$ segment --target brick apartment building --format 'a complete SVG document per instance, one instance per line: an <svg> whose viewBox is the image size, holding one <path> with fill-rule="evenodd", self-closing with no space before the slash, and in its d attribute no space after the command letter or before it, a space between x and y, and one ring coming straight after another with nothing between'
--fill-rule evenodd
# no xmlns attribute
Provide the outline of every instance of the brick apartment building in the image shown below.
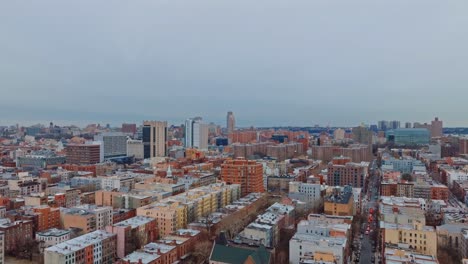
<svg viewBox="0 0 468 264"><path fill-rule="evenodd" d="M37 230L34 231L42 231L47 230L53 228L60 228L60 209L58 208L53 208L43 205L45 206L38 206L33 208L32 210L37 214L38 214L38 219Z"/></svg>
<svg viewBox="0 0 468 264"><path fill-rule="evenodd" d="M123 123L121 128L121 132L128 134L136 134L137 130L137 128L136 124L131 124Z"/></svg>
<svg viewBox="0 0 468 264"><path fill-rule="evenodd" d="M363 163L357 163L351 162L351 159L346 157L341 157L337 158L334 158L333 161L328 164L328 168L327 177L328 185L333 186L343 186L347 185L351 186L355 188L363 188L365 184L366 178L368 174L368 168L369 164L365 162Z"/></svg>
<svg viewBox="0 0 468 264"><path fill-rule="evenodd" d="M351 145L348 147L344 147L329 145L322 146L312 146L311 150L312 152L312 159L321 160L326 162L330 161L335 157L344 156L349 157L352 162L368 161L372 160L372 148L368 145Z"/></svg>
<svg viewBox="0 0 468 264"><path fill-rule="evenodd" d="M106 231L117 235L117 257L123 258L130 253L148 243L155 242L158 237L159 233L157 227L157 223L156 219L149 217L141 216L137 216L126 220L106 227Z"/></svg>
<svg viewBox="0 0 468 264"><path fill-rule="evenodd" d="M26 243L26 241L33 239L33 221L26 221L22 220L18 221L12 221L9 219L0 219L0 232L4 232L5 241L4 246L4 251L10 251L15 250L18 246L20 247Z"/></svg>
<svg viewBox="0 0 468 264"><path fill-rule="evenodd" d="M221 166L221 177L223 181L229 184L241 184L241 196L244 196L250 193L257 192L264 192L263 179L263 165L254 161L242 159L236 159L234 160L226 160Z"/></svg>
<svg viewBox="0 0 468 264"><path fill-rule="evenodd" d="M95 164L101 162L101 145L97 144L71 144L66 147L66 157L67 163L72 164L79 164L77 165L86 164Z"/></svg>
<svg viewBox="0 0 468 264"><path fill-rule="evenodd" d="M380 194L382 196L396 196L397 192L397 187L398 187L396 182L390 182L392 183L384 182L386 183L381 183Z"/></svg>
<svg viewBox="0 0 468 264"><path fill-rule="evenodd" d="M465 155L463 154L468 154L468 138L460 138L459 143L459 153Z"/></svg>

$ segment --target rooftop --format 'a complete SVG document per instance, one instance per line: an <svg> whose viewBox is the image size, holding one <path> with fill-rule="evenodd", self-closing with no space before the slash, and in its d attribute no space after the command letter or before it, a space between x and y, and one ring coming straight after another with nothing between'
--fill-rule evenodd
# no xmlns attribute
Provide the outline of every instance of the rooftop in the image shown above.
<svg viewBox="0 0 468 264"><path fill-rule="evenodd" d="M139 263L140 259L142 264L147 264L151 263L159 258L160 256L156 254L152 253L141 252L135 251L123 258L123 259L126 263L128 261L131 263Z"/></svg>
<svg viewBox="0 0 468 264"><path fill-rule="evenodd" d="M191 238L189 238L178 236L168 235L170 236L166 236L161 239L160 238L157 242L159 243L170 244L174 242L175 242L176 245L180 245L184 243L190 239Z"/></svg>
<svg viewBox="0 0 468 264"><path fill-rule="evenodd" d="M18 225L18 224L23 223L28 223L32 221L28 220L21 220L12 222L10 219L6 218L2 218L1 220L0 218L0 228L7 228Z"/></svg>
<svg viewBox="0 0 468 264"><path fill-rule="evenodd" d="M248 258L251 257L255 263L262 264L266 264L270 263L271 253L262 246L255 249L251 249L225 245L216 243L213 249L212 253L210 257L210 261L214 261L222 263L245 263Z"/></svg>
<svg viewBox="0 0 468 264"><path fill-rule="evenodd" d="M49 252L53 252L58 254L65 255L75 252L84 248L98 243L105 239L107 239L116 235L102 230L98 230L78 237L53 246L46 249L45 250Z"/></svg>
<svg viewBox="0 0 468 264"><path fill-rule="evenodd" d="M39 232L35 233L40 236L49 236L58 237L66 235L70 233L70 230L65 230L54 228Z"/></svg>
<svg viewBox="0 0 468 264"><path fill-rule="evenodd" d="M176 248L177 247L173 246L161 243L150 243L146 245L143 248L145 252L150 253L160 253L165 254Z"/></svg>
<svg viewBox="0 0 468 264"><path fill-rule="evenodd" d="M304 241L312 243L316 245L317 246L322 245L325 247L345 247L346 245L347 240L346 238L338 237L330 237L314 236L307 234L298 234L296 233L292 238L291 240L295 240L300 242Z"/></svg>
<svg viewBox="0 0 468 264"><path fill-rule="evenodd" d="M180 236L188 235L191 236L195 236L199 234L200 232L199 230L189 229L179 229L178 231L177 229L175 233Z"/></svg>
<svg viewBox="0 0 468 264"><path fill-rule="evenodd" d="M387 264L403 264L407 263L422 264L437 264L439 263L436 257L430 255L426 255L410 251L400 250L401 249L386 248L385 251L385 259Z"/></svg>
<svg viewBox="0 0 468 264"><path fill-rule="evenodd" d="M425 204L425 200L422 198L411 198L403 197L385 196L381 196L381 203L385 205L399 206L402 207L421 207L422 204Z"/></svg>
<svg viewBox="0 0 468 264"><path fill-rule="evenodd" d="M447 232L454 233L461 233L465 230L468 230L468 226L465 224L443 224L445 225L438 226L436 227L437 231L442 230L449 231Z"/></svg>
<svg viewBox="0 0 468 264"><path fill-rule="evenodd" d="M303 227L312 226L318 229L322 228L325 229L339 231L346 233L351 230L351 226L350 224L332 223L328 223L315 220L303 220L298 223L298 227L297 228L299 232L300 227L305 226Z"/></svg>
<svg viewBox="0 0 468 264"><path fill-rule="evenodd" d="M417 230L416 226L415 225L397 224L385 222L381 221L380 224L381 228L399 230ZM422 226L422 231L433 232L435 232L435 228L431 226Z"/></svg>
<svg viewBox="0 0 468 264"><path fill-rule="evenodd" d="M294 206L288 205L283 204L276 202L267 209L267 211L272 212L279 213L281 214L288 213L294 210Z"/></svg>
<svg viewBox="0 0 468 264"><path fill-rule="evenodd" d="M341 192L338 194L332 194L326 197L325 196L325 201L328 202L342 204L348 204L350 199L353 195L353 194L352 190L351 192Z"/></svg>
<svg viewBox="0 0 468 264"><path fill-rule="evenodd" d="M155 219L150 217L140 216L136 216L123 221L119 222L113 225L113 226L118 227L122 227L131 226L132 228L133 229L139 226L144 225L152 221L155 221Z"/></svg>

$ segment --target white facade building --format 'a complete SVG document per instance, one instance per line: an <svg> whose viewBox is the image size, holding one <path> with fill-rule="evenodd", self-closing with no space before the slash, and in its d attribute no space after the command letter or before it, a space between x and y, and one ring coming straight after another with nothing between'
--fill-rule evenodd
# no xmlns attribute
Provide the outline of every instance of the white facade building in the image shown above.
<svg viewBox="0 0 468 264"><path fill-rule="evenodd" d="M195 122L193 126L193 147L198 148L196 149L207 150L208 148L208 144L209 126L206 124L199 122Z"/></svg>
<svg viewBox="0 0 468 264"><path fill-rule="evenodd" d="M45 249L44 256L45 263L52 264L66 264L81 263L85 260L90 259L87 252L85 256L85 250L89 248L89 252L92 256L93 263L111 264L115 262L116 250L116 234L109 233L101 230L99 230L78 237Z"/></svg>
<svg viewBox="0 0 468 264"><path fill-rule="evenodd" d="M347 242L346 238L323 237L300 234L296 234L290 241L290 252L289 257L290 263L298 264L301 263L308 263L307 261L315 260L317 254L319 254L331 257L334 259L334 263L340 264L349 263L346 258L346 248Z"/></svg>
<svg viewBox="0 0 468 264"><path fill-rule="evenodd" d="M103 146L104 158L123 156L127 155L127 137L125 134L118 132L108 132L110 133L105 133L97 135L94 138L95 141L102 142L101 148Z"/></svg>
<svg viewBox="0 0 468 264"><path fill-rule="evenodd" d="M136 160L137 159L144 159L143 144L142 140L133 140L130 139L126 141L127 146L127 156L134 156Z"/></svg>
<svg viewBox="0 0 468 264"><path fill-rule="evenodd" d="M191 119L187 119L185 122L185 148L195 148L204 150L208 148L209 125L202 122L202 117L198 117Z"/></svg>
<svg viewBox="0 0 468 264"><path fill-rule="evenodd" d="M323 199L321 194L322 186L319 184L306 183L298 182L289 182L289 198L294 199L307 203L309 208L317 208L323 203Z"/></svg>
<svg viewBox="0 0 468 264"><path fill-rule="evenodd" d="M93 205L85 204L87 205L82 205L75 207L69 210L83 210L95 215L96 223L96 230L104 230L106 226L114 224L113 223L113 208L110 206L106 206L100 207Z"/></svg>
<svg viewBox="0 0 468 264"><path fill-rule="evenodd" d="M54 228L41 232L37 232L36 235L36 241L44 241L44 246L47 247L53 246L57 244L59 244L66 241L70 239L70 233L72 233L68 230L62 230Z"/></svg>

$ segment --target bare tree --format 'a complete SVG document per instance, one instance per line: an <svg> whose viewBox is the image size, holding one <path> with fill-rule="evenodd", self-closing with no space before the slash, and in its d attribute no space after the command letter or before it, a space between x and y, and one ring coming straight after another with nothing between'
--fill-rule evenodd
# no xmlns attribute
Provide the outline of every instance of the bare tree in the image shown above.
<svg viewBox="0 0 468 264"><path fill-rule="evenodd" d="M213 242L209 241L203 241L201 242L196 244L194 248L192 255L195 259L196 263L200 263L203 261L204 261L208 260L209 256L210 256L213 244Z"/></svg>

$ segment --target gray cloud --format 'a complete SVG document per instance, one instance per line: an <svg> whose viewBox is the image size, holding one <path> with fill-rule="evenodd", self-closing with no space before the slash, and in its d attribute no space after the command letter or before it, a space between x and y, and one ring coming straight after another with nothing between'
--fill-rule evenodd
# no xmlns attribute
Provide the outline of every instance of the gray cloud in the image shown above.
<svg viewBox="0 0 468 264"><path fill-rule="evenodd" d="M328 1L324 0L272 1L105 1L35 1L31 2L3 1L0 7L0 122L40 120L97 121L117 123L121 121L138 121L149 118L162 119L179 122L189 116L200 115L211 121L223 122L226 110L234 111L240 125L352 125L384 119L398 119L404 121L428 121L437 114L450 126L467 125L466 106L468 75L468 1Z"/></svg>

